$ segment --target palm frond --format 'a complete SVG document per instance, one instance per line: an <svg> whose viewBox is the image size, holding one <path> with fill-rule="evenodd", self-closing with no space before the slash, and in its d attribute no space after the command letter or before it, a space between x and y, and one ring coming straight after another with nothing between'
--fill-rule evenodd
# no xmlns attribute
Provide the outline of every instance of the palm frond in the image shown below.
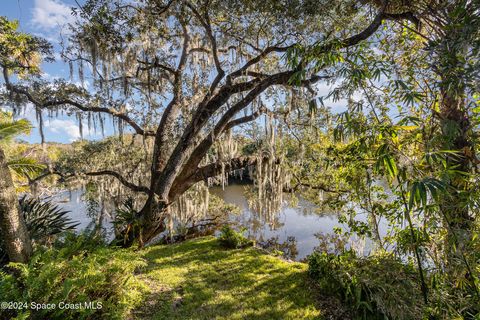
<svg viewBox="0 0 480 320"><path fill-rule="evenodd" d="M134 208L134 198L128 197L122 204L118 209L117 207L115 214L115 218L113 222L113 225L120 229L122 229L134 224L137 219L137 213Z"/></svg>
<svg viewBox="0 0 480 320"><path fill-rule="evenodd" d="M51 236L70 230L74 230L78 225L78 223L74 223L67 215L69 211L64 210L50 200L42 202L37 199L25 196L20 199L20 207L25 219L30 235L33 240L40 241L45 238Z"/></svg>
<svg viewBox="0 0 480 320"><path fill-rule="evenodd" d="M11 119L9 120L0 120L0 141L8 140L12 138L21 134L29 134L32 128L31 124L28 120L24 119L16 120Z"/></svg>
<svg viewBox="0 0 480 320"><path fill-rule="evenodd" d="M20 177L31 177L40 174L44 170L46 166L42 164L38 163L38 161L32 158L26 157L23 157L10 160L7 163L8 168L16 175Z"/></svg>

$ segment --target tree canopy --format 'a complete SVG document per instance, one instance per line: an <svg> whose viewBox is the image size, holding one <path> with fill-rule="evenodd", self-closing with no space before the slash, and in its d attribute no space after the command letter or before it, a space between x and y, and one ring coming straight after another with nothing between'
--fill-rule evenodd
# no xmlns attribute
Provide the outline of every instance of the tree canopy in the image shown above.
<svg viewBox="0 0 480 320"><path fill-rule="evenodd" d="M61 56L70 71L69 77L50 81L40 78L40 62L52 60L52 48L46 41L17 31L17 23L0 18L0 58L5 90L1 92L1 101L19 112L27 107L35 108L43 142L43 118L64 113L76 117L82 134L86 129L104 131L110 120L116 134L99 141L79 140L53 164L27 178L32 186L55 174L61 181L85 184L104 198L135 199L124 203L118 241L127 247L137 241L142 246L173 225L173 217L189 222L190 216L205 216L209 210L209 185L225 185L231 175L249 174L256 199L251 206L272 220L284 201L284 193L296 193L322 207L336 211L350 230L337 234L373 237L376 252L392 251L415 264L424 305L441 305L442 293L452 285L450 300L461 300L464 308L473 314L479 297L478 242L478 129L480 118L479 82L480 4L472 0L368 1L289 0L281 1L217 1L149 0L134 2L127 0L89 0L72 11L76 19L62 45ZM14 126L28 125L22 122L0 123L0 137L11 135ZM328 106L343 101L346 110L337 114ZM320 257L314 263L337 263L335 259ZM381 235L379 223L386 220L387 236ZM361 213L369 215L367 222L354 219ZM447 316L452 314L440 309L436 315Z"/></svg>

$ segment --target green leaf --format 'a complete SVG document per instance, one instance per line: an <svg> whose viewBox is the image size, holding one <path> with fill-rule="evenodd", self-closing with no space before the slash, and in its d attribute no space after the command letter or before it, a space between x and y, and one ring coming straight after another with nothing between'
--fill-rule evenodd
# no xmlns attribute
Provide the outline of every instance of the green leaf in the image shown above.
<svg viewBox="0 0 480 320"><path fill-rule="evenodd" d="M13 171L17 175L23 177L33 177L31 176L41 173L45 169L45 165L38 163L35 159L27 157L18 158L8 161L7 164L8 168Z"/></svg>
<svg viewBox="0 0 480 320"><path fill-rule="evenodd" d="M23 134L29 134L31 130L32 126L30 122L26 119L22 119L14 121L12 118L8 119L5 114L9 114L2 111L3 115L0 115L0 141L8 140L16 136Z"/></svg>

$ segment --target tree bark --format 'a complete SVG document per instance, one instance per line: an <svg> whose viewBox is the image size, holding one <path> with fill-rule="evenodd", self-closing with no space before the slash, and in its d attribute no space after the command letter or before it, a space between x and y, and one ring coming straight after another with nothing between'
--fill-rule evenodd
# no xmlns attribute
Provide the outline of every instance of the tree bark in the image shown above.
<svg viewBox="0 0 480 320"><path fill-rule="evenodd" d="M466 114L463 109L464 103L462 98L453 97L444 92L441 113L441 121L442 133L445 139L444 146L445 150L451 150L457 153L447 157L447 162L449 167L460 172L450 177L449 186L450 191L448 196L442 204L441 208L445 220L444 223L447 229L447 263L453 267L462 261L461 254L465 252L472 236L474 220L470 215L467 203L467 199L470 188L469 183L469 178L462 173L469 174L472 170L470 155L474 155L475 153L473 145L468 135L468 131L470 128L470 123Z"/></svg>
<svg viewBox="0 0 480 320"><path fill-rule="evenodd" d="M124 229L119 233L113 241L112 244L124 247L131 247L137 240L139 246L143 247L145 243L149 242L156 236L166 230L165 222L168 212L166 201L160 201L158 196L152 195L147 200L143 207L137 214L137 223L134 225Z"/></svg>
<svg viewBox="0 0 480 320"><path fill-rule="evenodd" d="M0 229L6 251L10 261L27 263L32 253L32 249L31 242L25 222L20 210L17 197L10 172L6 162L3 150L0 147Z"/></svg>
<svg viewBox="0 0 480 320"><path fill-rule="evenodd" d="M472 188L469 175L474 168L475 150L471 135L471 124L468 116L465 81L463 77L464 67L460 57L464 56L465 52L462 40L462 30L455 27L448 30L443 38L438 50L441 101L440 102L440 121L443 143L441 147L445 150L450 150L456 153L447 156L447 163L449 168L456 171L450 175L448 197L441 203L441 209L444 219L444 224L448 231L446 241L446 262L449 268L454 268L463 262L463 257L473 236L474 219L470 214L468 206L468 197Z"/></svg>

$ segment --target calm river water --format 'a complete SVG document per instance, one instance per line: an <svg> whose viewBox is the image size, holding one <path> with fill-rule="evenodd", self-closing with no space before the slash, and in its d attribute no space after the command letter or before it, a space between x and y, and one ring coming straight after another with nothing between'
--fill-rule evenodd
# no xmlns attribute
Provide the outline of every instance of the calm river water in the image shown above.
<svg viewBox="0 0 480 320"><path fill-rule="evenodd" d="M333 235L335 226L346 229L346 226L339 223L334 213L318 213L313 205L301 199L295 207L291 207L285 204L282 210L278 212L274 224L270 224L249 208L247 200L244 194L246 186L242 185L229 185L223 190L219 187L210 188L210 191L228 203L234 204L240 208L240 214L230 216L229 221L238 227L242 226L246 228L245 234L249 237L256 240L259 245L283 251L286 257L295 260L302 260L314 251L320 244L319 234L327 235ZM64 192L55 198L63 208L70 211L70 217L79 223L78 230L82 230L93 225L92 218L88 216L87 204L83 201L81 189L69 192ZM361 253L368 254L372 246L371 241L364 242L357 239L352 239L347 246L352 246ZM104 217L103 226L108 236L112 237L111 218L108 213ZM360 214L356 219L365 220ZM385 228L381 224L381 234Z"/></svg>

